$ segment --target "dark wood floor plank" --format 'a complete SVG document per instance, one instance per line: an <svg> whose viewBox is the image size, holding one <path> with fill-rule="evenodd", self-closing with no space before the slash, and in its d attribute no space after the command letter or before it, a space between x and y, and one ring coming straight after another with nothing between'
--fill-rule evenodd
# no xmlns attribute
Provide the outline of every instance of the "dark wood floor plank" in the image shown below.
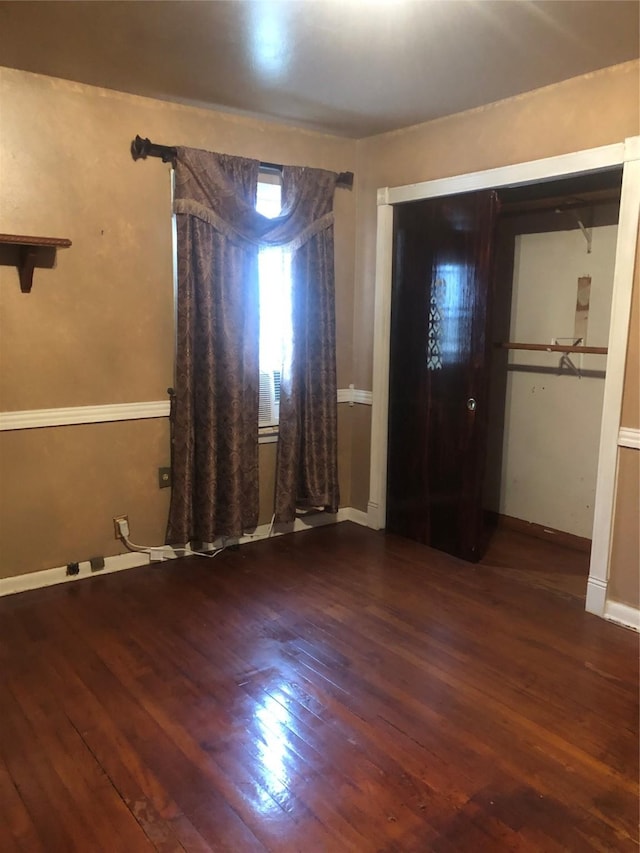
<svg viewBox="0 0 640 853"><path fill-rule="evenodd" d="M366 773L368 790L365 792L354 790L354 772L356 769L355 765L351 764L348 784L352 787L350 799L351 803L350 819L354 820L354 810L356 799L356 794L360 794L370 798L372 794L372 787L376 776L371 774L371 767L370 762L366 760L367 768ZM394 812L401 814L404 808L404 803L390 804L386 814L382 814L382 819L394 824L399 823L399 819ZM360 813L361 817L360 822L360 826L371 828L372 821L375 825L375 820L369 816L362 819L362 813ZM294 788L299 797L301 794L301 784L306 784L309 779L305 779L295 782ZM244 715L240 714L243 724L250 724L253 718L256 714L256 708L245 722ZM317 790L322 787L322 779L315 779L314 784ZM188 666L187 657L189 656L182 651L181 658L185 666ZM391 788L387 799L393 799L395 789ZM294 756L298 753L290 746L284 751L293 753ZM188 727L193 728L195 722L191 719ZM234 715L237 719L239 713L236 708ZM219 653L216 653L216 657L219 657ZM422 814L419 818L423 819ZM223 654L227 655L228 651ZM179 713L177 709L175 713Z"/></svg>
<svg viewBox="0 0 640 853"><path fill-rule="evenodd" d="M463 674L456 672L455 662L426 661L412 650L406 648L399 655L397 645L392 655L387 655L384 646L378 645L378 666L382 660L386 668L393 671L395 679L399 680L398 691L403 691L405 683L410 685L415 700L428 704L435 685L441 693L451 693L449 716L452 710L452 703L466 699L466 707L486 708L487 726L492 728L495 717L511 719L515 714L518 726L532 732L533 737L546 742L548 751L558 750L563 760L567 757L584 762L587 767L597 765L599 771L629 787L627 771L636 769L637 765L628 766L630 757L628 747L634 742L629 738L624 755L617 756L624 768L619 773L615 766L616 756L611 754L611 748L607 749L608 764L581 749L576 749L572 742L575 729L570 718L567 722L565 731L559 732L553 710L540 702L535 703L524 693L514 694L510 699L486 690L487 678L479 679L475 667L467 666ZM329 628L333 648L340 640L342 624L334 621ZM317 634L311 641L313 648L318 649L325 639ZM426 694L421 697L418 685L422 681L428 685ZM345 650L353 638L351 633L347 632L343 641ZM369 635L368 641L372 649L376 649L376 639ZM498 682L503 685L503 681L494 679L491 684ZM605 745L611 746L610 739Z"/></svg>
<svg viewBox="0 0 640 853"><path fill-rule="evenodd" d="M95 849L102 849L101 838L108 835L113 824L121 826L117 843L112 849L126 851L138 846L143 847L143 839L139 830L118 793L86 744L58 705L57 697L48 692L40 678L38 692L26 689L24 684L12 681L9 686L18 703L26 721L30 724L34 739L40 745L36 755L46 755L65 789L75 805L76 812L87 832L87 836L95 839ZM93 808L96 802L100 803L100 809Z"/></svg>
<svg viewBox="0 0 640 853"><path fill-rule="evenodd" d="M87 798L82 784L68 786L68 774L73 771L69 764L65 770L66 756L60 753L55 743L47 743L44 736L33 727L6 682L0 693L0 713L3 735L2 751L4 762L37 829L43 846L48 850L78 850L89 849L99 851L108 850L97 830L103 819L98 811L94 818L91 814L97 801ZM114 838L110 849L124 852L127 848L121 841L121 837L128 838L128 820L122 822L122 835ZM145 850L143 839L134 837L140 850Z"/></svg>
<svg viewBox="0 0 640 853"><path fill-rule="evenodd" d="M637 849L638 796L638 636L584 613L585 556L507 530L497 535L482 565L471 566L417 544L346 524L250 545L210 560L189 559L0 600L0 850L141 851L321 851L325 853L392 851L629 851Z"/></svg>
<svg viewBox="0 0 640 853"><path fill-rule="evenodd" d="M215 777L211 778L207 752L200 754L188 728L181 735L178 721L171 721L156 702L148 706L137 685L147 672L145 667L134 666L131 671L126 669L130 659L122 654L119 638L115 637L109 642L101 641L102 652L112 665L110 669L94 650L86 650L82 660L76 659L76 666L83 681L92 684L108 715L120 717L121 754L127 755L136 750L127 762L145 789L145 799L133 801L132 807L137 817L143 820L146 832L167 833L167 819L179 827L197 832L197 824L189 817L205 807L209 812L216 812L220 821L225 817L227 834L232 839L231 826L237 824L237 832L246 846L252 837L230 804L254 794L250 786L240 784L235 790L232 783L224 778L221 793ZM175 794L176 803L165 799L164 791L168 786ZM150 804L163 822L153 821L153 814L145 813ZM120 778L119 784L124 791L126 783ZM118 743L118 738L113 738L112 745Z"/></svg>
<svg viewBox="0 0 640 853"><path fill-rule="evenodd" d="M184 804L185 815L207 802L210 809L215 799L215 807L228 813L229 821L237 823L243 835L247 835L252 827L240 826L243 822L236 815L243 815L257 826L259 834L269 843L280 845L292 823L307 823L309 832L317 832L313 818L293 794L283 790L261 764L248 761L246 754L232 755L210 749L202 733L194 727L195 708L191 708L188 720L181 719L180 708L190 709L189 702L190 691L183 690L184 682L178 671L169 670L170 678L155 678L140 651L135 653L131 644L126 649L116 637L109 644L103 636L95 652L105 658L115 682L125 688L130 697L127 703L132 718L137 719L142 714L148 715L149 721L142 725L148 728L151 721L161 732L164 753L147 752L146 745L137 747L163 778L169 778L174 788L185 787L189 801ZM216 726L210 739L215 741L219 735L218 720L214 713L209 717ZM186 767L187 775L181 783L175 778L181 765ZM166 689L178 701L174 704L169 704ZM258 823L251 817L256 812L263 818ZM146 699L152 692L154 696L153 702ZM139 708L132 707L132 701L139 704Z"/></svg>
<svg viewBox="0 0 640 853"><path fill-rule="evenodd" d="M37 834L34 824L16 787L6 767L0 758L0 849L6 853L12 853L12 851L32 851L32 853L38 853L45 850Z"/></svg>
<svg viewBox="0 0 640 853"><path fill-rule="evenodd" d="M143 762L133 743L123 733L116 718L107 713L103 705L70 667L66 660L58 656L43 676L61 698L65 712L81 734L95 758L100 764L150 841L159 851L182 850L183 834L193 848L197 842L197 833L155 775ZM201 851L209 849L203 839L199 839Z"/></svg>

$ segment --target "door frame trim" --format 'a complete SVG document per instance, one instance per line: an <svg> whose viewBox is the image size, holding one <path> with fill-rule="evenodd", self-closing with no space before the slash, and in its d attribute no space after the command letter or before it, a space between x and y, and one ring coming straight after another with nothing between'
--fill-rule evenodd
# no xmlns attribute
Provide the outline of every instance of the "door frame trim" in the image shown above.
<svg viewBox="0 0 640 853"><path fill-rule="evenodd" d="M589 612L604 616L609 576L618 458L618 443L635 258L640 216L640 135L619 143L518 164L402 186L379 188L377 192L377 220L373 373L373 392L368 525L375 529L384 528L386 520L387 451L388 429L390 333L393 244L393 205L403 202L508 186L517 186L600 171L623 165L623 176L618 229L607 362L596 485L592 547L586 607Z"/></svg>

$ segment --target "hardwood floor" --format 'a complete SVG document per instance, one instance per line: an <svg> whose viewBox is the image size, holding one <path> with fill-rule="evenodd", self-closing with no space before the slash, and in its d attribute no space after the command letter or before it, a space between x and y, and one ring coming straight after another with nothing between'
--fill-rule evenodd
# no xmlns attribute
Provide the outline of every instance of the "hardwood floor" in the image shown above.
<svg viewBox="0 0 640 853"><path fill-rule="evenodd" d="M401 538L345 524L252 544L210 560L193 558L0 599L0 851L53 851L333 851L636 851L638 834L638 635L585 613L579 585L582 569L545 542L496 539L483 564L472 566Z"/></svg>

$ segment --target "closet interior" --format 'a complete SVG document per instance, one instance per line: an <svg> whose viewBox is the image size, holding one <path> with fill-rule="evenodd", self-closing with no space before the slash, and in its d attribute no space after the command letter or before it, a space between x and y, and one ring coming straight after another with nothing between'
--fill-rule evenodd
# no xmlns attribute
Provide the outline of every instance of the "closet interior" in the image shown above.
<svg viewBox="0 0 640 853"><path fill-rule="evenodd" d="M613 281L622 171L618 168L565 179L400 204L394 207L394 257L391 324L387 490L387 529L473 561L480 559L498 522L586 550L590 549Z"/></svg>
<svg viewBox="0 0 640 853"><path fill-rule="evenodd" d="M491 336L487 454L482 503L491 523L499 519L534 533L585 549L590 547L611 308L622 170L620 169L571 179L499 191L500 209L495 237L492 307L488 326Z"/></svg>

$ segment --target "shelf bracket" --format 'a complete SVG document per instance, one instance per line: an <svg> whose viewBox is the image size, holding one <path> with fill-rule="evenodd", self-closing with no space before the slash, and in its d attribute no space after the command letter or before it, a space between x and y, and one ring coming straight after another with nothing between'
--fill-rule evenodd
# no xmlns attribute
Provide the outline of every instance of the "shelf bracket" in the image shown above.
<svg viewBox="0 0 640 853"><path fill-rule="evenodd" d="M38 247L34 246L22 246L19 251L18 268L21 292L30 294L32 287L33 274L38 256Z"/></svg>
<svg viewBox="0 0 640 853"><path fill-rule="evenodd" d="M42 237L35 237L23 235L0 234L0 264L13 266L17 267L21 292L30 293L32 288L33 274L36 267L52 268L55 264L57 248L71 247L71 240L66 238Z"/></svg>

